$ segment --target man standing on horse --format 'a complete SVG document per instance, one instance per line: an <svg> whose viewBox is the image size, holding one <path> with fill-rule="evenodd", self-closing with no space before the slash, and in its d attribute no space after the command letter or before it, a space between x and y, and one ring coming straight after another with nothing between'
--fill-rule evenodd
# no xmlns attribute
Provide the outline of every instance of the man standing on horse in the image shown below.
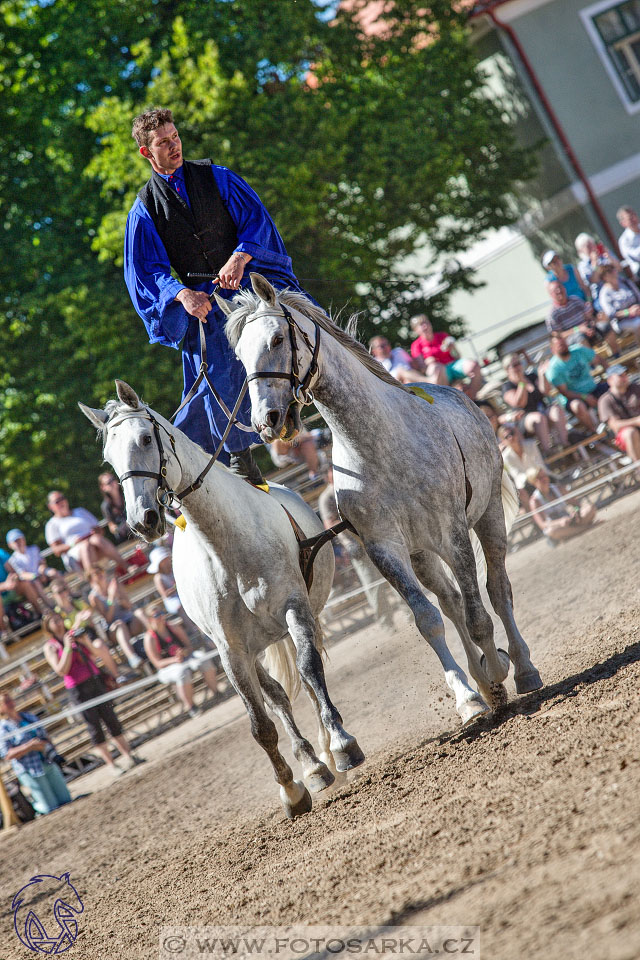
<svg viewBox="0 0 640 960"><path fill-rule="evenodd" d="M227 342L224 332L225 315L211 300L213 281L190 278L187 274L202 273L219 276L221 290L233 292L249 285L247 264L277 287L300 289L282 239L260 198L244 180L229 169L206 160L183 161L181 141L170 109L153 109L134 118L132 132L140 153L152 166L151 178L138 194L127 218L124 254L125 281L135 308L145 324L150 342L178 348L182 340L184 398L196 380L201 363L200 324L204 324L208 374L226 406L232 410L245 378L244 369ZM227 426L227 418L203 379L197 391L176 417L176 425L212 454ZM260 438L234 427L229 434L221 460L229 460L232 469L257 484L263 480L248 447ZM248 393L237 414L240 422L250 423L250 402ZM171 275L172 268L180 279Z"/></svg>

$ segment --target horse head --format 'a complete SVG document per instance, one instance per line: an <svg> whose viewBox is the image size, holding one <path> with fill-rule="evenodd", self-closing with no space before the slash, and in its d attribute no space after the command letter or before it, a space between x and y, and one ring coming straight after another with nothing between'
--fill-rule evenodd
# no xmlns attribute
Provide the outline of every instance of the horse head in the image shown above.
<svg viewBox="0 0 640 960"><path fill-rule="evenodd" d="M292 374L298 364L305 362L301 355L307 352L305 347L309 342L309 335L302 325L309 326L309 331L314 330L301 313L296 312L295 323L298 340L275 289L262 275L251 273L251 282L254 294L243 290L231 302L216 295L218 306L230 318L225 329L229 340L247 372L252 408L252 424L264 441L269 442L279 438L290 442L301 430L301 398L295 394L295 381Z"/></svg>
<svg viewBox="0 0 640 960"><path fill-rule="evenodd" d="M110 463L121 480L125 502L127 521L132 530L150 543L164 534L166 527L161 491L175 489L180 483L181 471L173 450L173 433L164 420L143 404L133 389L123 381L115 380L118 400L108 401L104 410L95 409L79 403L80 409L99 431L103 439L103 457ZM171 438L171 443L166 443L167 437Z"/></svg>
<svg viewBox="0 0 640 960"><path fill-rule="evenodd" d="M69 873L59 876L41 875L34 877L15 896L11 908L14 914L14 929L21 942L32 951L48 954L57 954L65 951L76 941L78 934L78 926L76 916L84 912L84 906L76 889L71 883Z"/></svg>

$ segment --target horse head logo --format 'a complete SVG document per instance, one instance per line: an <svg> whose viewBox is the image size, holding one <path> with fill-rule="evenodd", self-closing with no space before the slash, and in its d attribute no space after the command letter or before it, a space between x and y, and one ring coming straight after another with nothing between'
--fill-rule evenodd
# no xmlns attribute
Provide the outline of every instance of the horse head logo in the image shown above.
<svg viewBox="0 0 640 960"><path fill-rule="evenodd" d="M69 874L65 873L59 877L48 875L39 875L32 878L14 897L11 908L14 914L14 928L19 939L29 950L52 956L66 952L75 942L78 935L78 927L76 916L84 912L84 906L75 888L71 883Z"/></svg>

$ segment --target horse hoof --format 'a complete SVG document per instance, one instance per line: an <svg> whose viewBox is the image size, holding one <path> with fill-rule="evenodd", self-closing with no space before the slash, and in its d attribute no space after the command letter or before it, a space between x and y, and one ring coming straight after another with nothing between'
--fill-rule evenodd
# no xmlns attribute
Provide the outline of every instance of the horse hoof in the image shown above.
<svg viewBox="0 0 640 960"><path fill-rule="evenodd" d="M497 648L497 655L502 667L501 675L491 678L488 673L487 668L487 662L485 654L481 654L480 661L480 666L492 683L502 683L508 675L511 662L508 653L501 648Z"/></svg>
<svg viewBox="0 0 640 960"><path fill-rule="evenodd" d="M529 693L539 689L543 686L543 682L537 669L534 668L534 670L522 675L515 675L515 684L517 693L522 694Z"/></svg>
<svg viewBox="0 0 640 960"><path fill-rule="evenodd" d="M305 784L308 790L313 793L319 792L331 786L335 781L334 775L328 767L324 763L320 763L309 775L305 776Z"/></svg>
<svg viewBox="0 0 640 960"><path fill-rule="evenodd" d="M300 797L296 802L292 802L286 794L283 787L281 790L281 798L286 816L290 819L294 819L311 811L312 807L312 801L311 796L303 784L294 780L295 785L300 789L301 793Z"/></svg>
<svg viewBox="0 0 640 960"><path fill-rule="evenodd" d="M332 751L337 771L342 772L355 768L364 762L365 756L354 738L341 749Z"/></svg>
<svg viewBox="0 0 640 960"><path fill-rule="evenodd" d="M463 726L466 726L477 718L489 712L489 708L479 695L477 698L463 702L457 709L462 721Z"/></svg>

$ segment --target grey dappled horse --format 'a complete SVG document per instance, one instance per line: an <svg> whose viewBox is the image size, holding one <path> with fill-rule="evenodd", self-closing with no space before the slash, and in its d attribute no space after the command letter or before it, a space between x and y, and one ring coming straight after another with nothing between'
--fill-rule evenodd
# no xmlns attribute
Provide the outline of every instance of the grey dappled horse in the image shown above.
<svg viewBox="0 0 640 960"><path fill-rule="evenodd" d="M311 810L311 799L304 785L293 779L292 771L278 749L278 733L265 708L265 703L282 721L310 791L320 791L334 782L333 771L345 771L365 760L356 740L343 729L341 718L327 692L322 661L322 632L317 619L331 589L334 570L334 552L328 544L317 553L312 588L308 592L299 565L298 543L286 509L307 537L322 532L322 522L298 494L274 483L267 495L216 462L198 488L184 496L180 506L187 527L176 530L173 545L173 569L180 600L188 616L217 646L226 675L242 699L250 717L252 733L272 763L284 810L290 818ZM131 386L116 380L118 401L108 401L105 411L79 406L104 437L104 457L121 477L129 526L143 538L152 542L164 533L166 520L157 493L186 490L202 472L210 456L171 423L142 403ZM295 725L288 693L293 697L299 674L317 714L321 747L320 759ZM257 658L264 652L269 673Z"/></svg>
<svg viewBox="0 0 640 960"><path fill-rule="evenodd" d="M308 400L312 388L316 406L333 432L334 491L342 518L352 523L373 562L411 607L419 631L437 653L456 699L457 710L465 723L487 710L486 700L494 709L507 701L503 682L513 661L517 693L523 694L543 686L514 618L511 586L504 566L507 546L505 511L511 522L517 510L517 494L505 471L489 420L461 391L429 384L433 404L414 395L385 371L361 345L302 294L276 290L262 276L251 274L253 291L240 291L230 302L216 296L219 307L227 314L226 334L248 373L253 426L267 443L280 436L290 438L299 427L299 404L292 400L292 385L299 400ZM485 557L489 598L507 632L509 657L495 648L492 621L481 600L470 528L477 535ZM469 668L481 694L474 692L446 646L443 620L422 588L435 592L443 612L454 622L463 643Z"/></svg>

